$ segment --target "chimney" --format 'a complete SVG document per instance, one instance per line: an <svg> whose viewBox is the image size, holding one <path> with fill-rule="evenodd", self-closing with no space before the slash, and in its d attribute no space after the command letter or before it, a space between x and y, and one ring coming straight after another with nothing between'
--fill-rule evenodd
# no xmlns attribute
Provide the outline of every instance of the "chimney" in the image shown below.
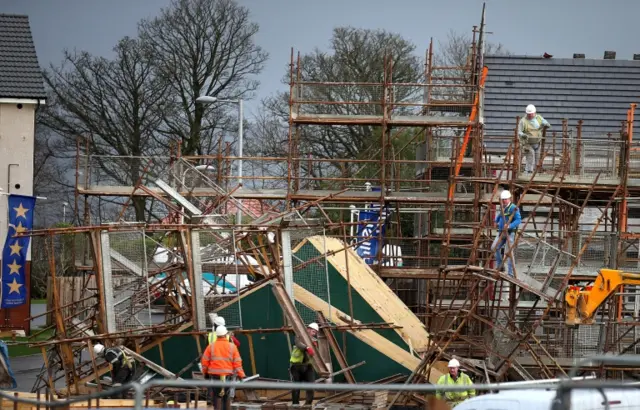
<svg viewBox="0 0 640 410"><path fill-rule="evenodd" d="M634 54L633 56L633 60L640 60L640 54Z"/></svg>
<svg viewBox="0 0 640 410"><path fill-rule="evenodd" d="M574 53L573 56L574 59L585 59L585 54Z"/></svg>
<svg viewBox="0 0 640 410"><path fill-rule="evenodd" d="M616 52L614 51L605 51L604 54L604 59L614 60L616 56Z"/></svg>

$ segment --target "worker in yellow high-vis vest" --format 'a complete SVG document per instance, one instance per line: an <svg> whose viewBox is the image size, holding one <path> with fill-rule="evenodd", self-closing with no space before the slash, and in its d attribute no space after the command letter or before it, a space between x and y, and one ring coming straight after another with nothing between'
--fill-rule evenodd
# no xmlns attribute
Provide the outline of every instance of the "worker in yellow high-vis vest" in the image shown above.
<svg viewBox="0 0 640 410"><path fill-rule="evenodd" d="M226 326L226 322L223 316L216 316L213 321L212 331L208 335L208 343L211 344L217 340L216 330L218 326ZM240 347L240 342L232 333L228 333L226 337L231 341L238 347Z"/></svg>
<svg viewBox="0 0 640 410"><path fill-rule="evenodd" d="M296 336L290 358L290 374L292 382L302 382L313 383L315 380L315 374L311 359L315 354L315 348L317 348L317 338L319 330L318 324L314 322L307 325L307 332L311 339L313 344L312 346L307 346ZM312 405L314 396L314 390L306 390L305 405ZM299 405L300 390L292 390L292 405Z"/></svg>
<svg viewBox="0 0 640 410"><path fill-rule="evenodd" d="M448 366L449 373L441 376L437 383L438 386L457 385L465 385L472 386L473 383L470 377L460 371L460 364L458 360L454 359L449 361ZM469 398L475 397L476 393L474 389L471 386L468 390L451 392L452 391L443 391L439 390L435 393L437 398L446 400L452 408L463 401Z"/></svg>

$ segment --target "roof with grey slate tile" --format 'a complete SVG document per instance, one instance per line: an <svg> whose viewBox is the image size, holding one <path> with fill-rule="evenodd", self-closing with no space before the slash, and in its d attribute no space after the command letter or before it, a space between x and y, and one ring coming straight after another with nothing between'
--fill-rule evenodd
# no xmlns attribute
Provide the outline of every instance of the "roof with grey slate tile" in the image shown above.
<svg viewBox="0 0 640 410"><path fill-rule="evenodd" d="M596 136L619 132L622 123L626 118L626 113L632 103L640 103L640 61L628 60L612 60L528 57L514 56L486 56L484 61L489 70L485 86L484 111L486 136L512 134L516 124L516 116L523 116L527 104L534 104L541 115L557 130L561 129L562 119L568 118L570 127L575 127L578 120L583 119L583 134ZM636 128L640 127L636 120Z"/></svg>
<svg viewBox="0 0 640 410"><path fill-rule="evenodd" d="M42 99L46 97L42 73L39 64L30 28L28 16L22 15L0 14L0 98L33 98Z"/></svg>

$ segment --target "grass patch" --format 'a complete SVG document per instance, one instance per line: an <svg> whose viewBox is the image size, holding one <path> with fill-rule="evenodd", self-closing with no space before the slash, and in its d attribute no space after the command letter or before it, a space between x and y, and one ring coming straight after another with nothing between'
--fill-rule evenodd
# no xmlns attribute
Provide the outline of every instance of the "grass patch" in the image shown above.
<svg viewBox="0 0 640 410"><path fill-rule="evenodd" d="M37 354L41 354L41 348L32 348L26 345L12 345L11 342L30 342L35 343L40 341L44 341L48 339L53 335L54 331L52 328L38 335L37 337L30 339L26 337L16 337L15 340L11 338L3 338L3 340L8 343L8 349L10 357L17 357ZM31 332L36 333L42 329L36 328Z"/></svg>
<svg viewBox="0 0 640 410"><path fill-rule="evenodd" d="M47 300L45 299L31 299L31 304L45 304L46 306Z"/></svg>

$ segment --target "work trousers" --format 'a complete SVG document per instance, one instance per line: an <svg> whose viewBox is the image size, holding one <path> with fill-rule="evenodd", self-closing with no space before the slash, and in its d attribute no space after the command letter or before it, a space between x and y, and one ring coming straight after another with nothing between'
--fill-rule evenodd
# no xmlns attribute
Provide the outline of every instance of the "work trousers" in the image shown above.
<svg viewBox="0 0 640 410"><path fill-rule="evenodd" d="M116 384L123 385L127 384L132 381L134 374L134 369L130 367L123 365L115 365L114 368L114 373L112 377L112 382L115 386ZM117 399L125 399L128 391L122 391L122 392L112 395L112 398Z"/></svg>
<svg viewBox="0 0 640 410"><path fill-rule="evenodd" d="M315 380L314 370L312 364L291 364L290 369L290 375L293 382L304 382L313 383ZM306 390L305 404L310 405L313 403L314 394L314 390ZM299 404L300 394L300 390L292 390L292 404Z"/></svg>
<svg viewBox="0 0 640 410"><path fill-rule="evenodd" d="M533 172L537 165L539 161L540 153L540 143L531 144L523 143L522 148L525 158L525 172L529 173Z"/></svg>
<svg viewBox="0 0 640 410"><path fill-rule="evenodd" d="M230 409L231 405L231 400L229 396L229 388L223 388L215 387L209 389L209 393L212 397L211 402L215 410ZM215 375L207 375L206 378L210 380L214 380L218 381L221 380L221 376ZM228 382L231 376L226 376L226 379Z"/></svg>
<svg viewBox="0 0 640 410"><path fill-rule="evenodd" d="M503 235L499 231L496 237L493 242L491 249L495 254L496 267L502 266L503 258L502 252L504 249L504 255L507 256L511 249L511 255L507 259L506 263L507 271L508 275L514 277L513 269L514 269L513 265L515 262L515 256L513 247L515 239L515 232L508 233L507 235ZM501 267L504 269L504 266Z"/></svg>

